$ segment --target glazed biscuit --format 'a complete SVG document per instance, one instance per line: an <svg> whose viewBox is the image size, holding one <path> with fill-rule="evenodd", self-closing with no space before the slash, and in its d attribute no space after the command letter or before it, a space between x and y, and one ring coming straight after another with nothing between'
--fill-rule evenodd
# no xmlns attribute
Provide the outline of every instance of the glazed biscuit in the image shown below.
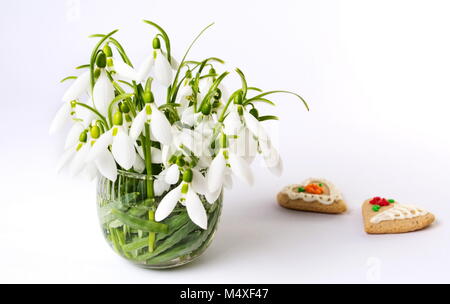
<svg viewBox="0 0 450 304"><path fill-rule="evenodd" d="M365 201L362 206L362 212L365 231L369 234L389 234L410 232L423 229L433 223L435 219L434 215L423 209L408 205L400 204L393 200L389 200L378 197L374 197Z"/></svg>
<svg viewBox="0 0 450 304"><path fill-rule="evenodd" d="M340 193L332 183L324 179L309 179L300 184L296 184L285 187L282 191L278 193L277 198L278 204L283 207L296 210L314 212L336 214L346 212L347 207Z"/></svg>

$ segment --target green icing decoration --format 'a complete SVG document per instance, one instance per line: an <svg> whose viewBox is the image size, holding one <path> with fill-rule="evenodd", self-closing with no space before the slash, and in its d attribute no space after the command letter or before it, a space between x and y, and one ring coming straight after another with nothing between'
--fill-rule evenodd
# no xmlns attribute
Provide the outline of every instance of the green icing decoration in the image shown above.
<svg viewBox="0 0 450 304"><path fill-rule="evenodd" d="M304 187L299 187L298 190L298 192L305 192L305 191Z"/></svg>
<svg viewBox="0 0 450 304"><path fill-rule="evenodd" d="M390 203L394 203L396 201L393 199L389 199L388 202Z"/></svg>
<svg viewBox="0 0 450 304"><path fill-rule="evenodd" d="M380 206L378 205L373 205L372 210L376 212L378 212L380 208Z"/></svg>

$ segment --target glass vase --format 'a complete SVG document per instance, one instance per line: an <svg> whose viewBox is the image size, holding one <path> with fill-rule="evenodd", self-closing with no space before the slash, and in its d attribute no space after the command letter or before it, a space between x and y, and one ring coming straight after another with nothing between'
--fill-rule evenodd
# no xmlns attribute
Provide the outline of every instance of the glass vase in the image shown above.
<svg viewBox="0 0 450 304"><path fill-rule="evenodd" d="M222 194L214 204L209 204L203 196L199 196L208 215L208 226L205 231L192 222L187 213L186 208L179 203L171 214L161 222L154 222L154 213L159 203L168 191L161 196L149 200L147 193L148 182L153 178L149 176L120 170L116 181L112 182L105 178L99 178L97 189L97 203L99 219L104 236L106 240L116 253L131 262L147 268L160 269L176 267L190 262L197 258L207 249L213 238L219 221L222 207Z"/></svg>

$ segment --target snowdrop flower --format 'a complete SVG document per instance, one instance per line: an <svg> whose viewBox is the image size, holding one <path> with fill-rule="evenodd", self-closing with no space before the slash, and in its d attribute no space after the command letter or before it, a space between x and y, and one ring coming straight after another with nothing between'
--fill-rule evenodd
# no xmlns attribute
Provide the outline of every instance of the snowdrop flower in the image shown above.
<svg viewBox="0 0 450 304"><path fill-rule="evenodd" d="M198 194L205 194L205 180L202 174L198 171L194 169L186 169L183 174L182 181L178 186L165 195L159 204L155 213L155 220L159 222L165 219L173 210L179 201L186 206L187 212L192 221L197 225L203 229L207 229L208 220L205 209Z"/></svg>
<svg viewBox="0 0 450 304"><path fill-rule="evenodd" d="M76 176L85 168L86 164L86 160L89 153L90 147L88 135L87 130L82 130L80 134L79 132L77 140L70 145L63 154L61 158L57 167L57 172L58 172L71 161L70 168L70 172L72 176Z"/></svg>
<svg viewBox="0 0 450 304"><path fill-rule="evenodd" d="M135 142L143 131L145 126L145 123L149 123L152 135L161 143L167 145L171 143L172 139L171 126L165 115L156 107L154 103L147 103L141 111L137 115L133 121L130 130L130 136Z"/></svg>
<svg viewBox="0 0 450 304"><path fill-rule="evenodd" d="M103 134L102 134L93 146L88 160L92 161L101 156L105 157L104 152L108 151L108 147L112 144L111 151L114 158L120 166L126 170L131 169L135 163L136 153L134 145L134 142L128 134L127 130L123 126L123 114L119 111L114 114L113 121L114 127Z"/></svg>
<svg viewBox="0 0 450 304"><path fill-rule="evenodd" d="M89 91L90 79L90 73L91 72L87 71L78 76L77 78L66 91L62 99L65 102L70 102L70 101L79 99L83 94L88 92Z"/></svg>
<svg viewBox="0 0 450 304"><path fill-rule="evenodd" d="M148 76L153 68L155 80L159 82L163 86L167 87L171 84L172 80L172 68L168 60L161 50L161 47L159 38L154 38L153 43L153 47L154 49L151 55L148 56L141 65L137 73L138 77L136 80L140 82L144 81Z"/></svg>
<svg viewBox="0 0 450 304"><path fill-rule="evenodd" d="M208 189L210 193L216 193L222 189L228 169L235 175L240 179L250 185L252 185L254 180L253 175L248 164L241 156L237 155L228 149L227 136L224 134L222 134L221 143L221 148L218 152L216 156L211 163L207 175L207 179Z"/></svg>
<svg viewBox="0 0 450 304"><path fill-rule="evenodd" d="M281 158L271 142L269 137L264 128L255 116L245 110L240 106L231 108L230 112L224 122L224 130L225 134L230 135L232 134L240 138L232 147L238 147L239 155L242 155L242 147L251 154L245 154L245 159L252 160L256 152L256 146L253 137L256 138L267 168L276 176L280 176L282 172L283 166ZM249 136L248 132L253 136Z"/></svg>
<svg viewBox="0 0 450 304"><path fill-rule="evenodd" d="M49 130L49 134L53 134L61 130L67 124L72 121L81 122L86 129L90 124L94 118L94 113L83 107L77 105L77 101L73 100L68 102L64 102L60 109L57 112L50 126ZM86 104L93 107L92 102L90 98Z"/></svg>
<svg viewBox="0 0 450 304"><path fill-rule="evenodd" d="M100 52L97 57L96 64L100 70L100 74L94 86L93 91L93 96L92 94L94 104L96 108L102 115L107 116L108 110L109 105L115 96L115 90L113 85L108 77L106 70L107 60L106 56L104 52Z"/></svg>

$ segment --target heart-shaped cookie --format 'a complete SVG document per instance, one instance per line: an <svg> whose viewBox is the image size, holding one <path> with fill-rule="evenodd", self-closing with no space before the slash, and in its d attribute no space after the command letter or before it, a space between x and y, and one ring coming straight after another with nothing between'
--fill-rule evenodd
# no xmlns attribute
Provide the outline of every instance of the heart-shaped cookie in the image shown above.
<svg viewBox="0 0 450 304"><path fill-rule="evenodd" d="M362 215L363 215L365 231L370 234L385 234L410 232L422 229L430 225L435 219L434 215L423 209L408 205L399 204L399 203L392 199L386 199L379 197L375 197L365 201L362 206Z"/></svg>
<svg viewBox="0 0 450 304"><path fill-rule="evenodd" d="M289 185L277 194L277 200L280 205L286 208L305 211L336 214L346 212L347 207L340 193L332 183L324 179L309 179L300 184Z"/></svg>

